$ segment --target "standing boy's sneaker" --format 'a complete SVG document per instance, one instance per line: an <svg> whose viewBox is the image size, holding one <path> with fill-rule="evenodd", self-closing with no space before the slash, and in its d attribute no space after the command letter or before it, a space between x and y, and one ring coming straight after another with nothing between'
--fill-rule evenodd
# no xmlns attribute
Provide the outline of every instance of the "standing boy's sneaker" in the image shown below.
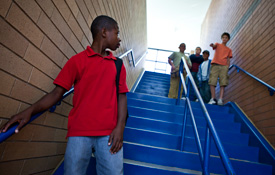
<svg viewBox="0 0 275 175"><path fill-rule="evenodd" d="M216 102L212 97L208 103L209 104L216 104Z"/></svg>
<svg viewBox="0 0 275 175"><path fill-rule="evenodd" d="M222 99L218 99L218 105L223 105L223 103Z"/></svg>

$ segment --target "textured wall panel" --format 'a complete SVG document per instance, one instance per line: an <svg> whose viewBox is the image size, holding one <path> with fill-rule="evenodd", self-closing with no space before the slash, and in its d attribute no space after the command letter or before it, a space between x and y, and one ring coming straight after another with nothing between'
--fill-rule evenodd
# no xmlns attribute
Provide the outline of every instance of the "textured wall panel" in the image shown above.
<svg viewBox="0 0 275 175"><path fill-rule="evenodd" d="M114 18L118 22L120 30L121 46L113 55L119 56L128 50L133 49L136 61L147 51L146 0L34 0L1 0L0 5L0 79L1 83L0 92L0 124L4 123L13 115L25 109L54 88L52 82L64 65L73 55L84 50L93 40L90 30L90 26L94 18L99 15L108 15ZM65 140L67 124L67 117L72 106L72 94L60 105L54 113L46 113L24 128L20 133L13 136L6 141L0 144L0 174L49 174L63 157L67 140ZM144 66L144 58L135 69L127 56L123 58L127 73L127 83L130 90Z"/></svg>

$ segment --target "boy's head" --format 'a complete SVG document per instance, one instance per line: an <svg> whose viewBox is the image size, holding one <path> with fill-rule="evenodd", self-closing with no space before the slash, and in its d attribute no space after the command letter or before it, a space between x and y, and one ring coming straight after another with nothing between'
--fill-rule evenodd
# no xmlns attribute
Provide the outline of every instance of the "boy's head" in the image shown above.
<svg viewBox="0 0 275 175"><path fill-rule="evenodd" d="M226 32L225 32L221 35L222 43L225 44L230 40L230 34Z"/></svg>
<svg viewBox="0 0 275 175"><path fill-rule="evenodd" d="M201 51L201 48L200 47L196 47L195 51L196 55L200 55Z"/></svg>
<svg viewBox="0 0 275 175"><path fill-rule="evenodd" d="M204 60L208 60L208 58L210 54L208 50L204 50L203 52L203 56Z"/></svg>
<svg viewBox="0 0 275 175"><path fill-rule="evenodd" d="M119 28L117 22L112 18L108 16L102 15L95 18L91 25L91 29L93 40L105 39L107 48L111 49L112 50L116 50L119 46L120 45L119 42L121 41L118 35L119 33Z"/></svg>
<svg viewBox="0 0 275 175"><path fill-rule="evenodd" d="M184 52L186 48L186 47L185 43L181 43L179 47L180 51L180 52L184 53Z"/></svg>

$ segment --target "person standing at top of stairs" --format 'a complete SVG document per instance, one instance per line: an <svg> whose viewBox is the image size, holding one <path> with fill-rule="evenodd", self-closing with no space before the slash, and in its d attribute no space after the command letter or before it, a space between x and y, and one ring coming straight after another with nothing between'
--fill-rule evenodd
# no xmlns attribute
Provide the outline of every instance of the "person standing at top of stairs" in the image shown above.
<svg viewBox="0 0 275 175"><path fill-rule="evenodd" d="M223 44L217 43L213 44L212 42L210 45L215 51L214 57L211 63L209 82L209 83L211 91L211 98L208 104L216 104L215 99L215 90L217 83L219 77L220 94L219 93L218 105L223 105L223 100L224 90L226 86L227 86L229 82L229 78L228 73L230 62L230 58L232 58L232 51L229 47L225 46L230 39L230 34L225 32L221 35L222 43Z"/></svg>
<svg viewBox="0 0 275 175"><path fill-rule="evenodd" d="M184 52L186 48L186 47L185 43L181 43L179 47L180 52L173 52L168 58L168 62L171 66L171 72L170 83L170 87L168 97L170 98L177 99L178 97L179 82L180 82L179 68L182 56L183 57L184 57L187 63L189 68L193 67L192 66L192 64L188 56L186 56ZM183 88L181 88L181 97L182 93Z"/></svg>
<svg viewBox="0 0 275 175"><path fill-rule="evenodd" d="M209 83L208 85L210 70L211 62L212 61L208 59L210 54L208 50L204 50L203 53L203 58L204 60L202 64L200 64L199 69L197 74L197 78L199 82L199 91L202 98L204 102L204 103L208 103L211 98L211 93Z"/></svg>
<svg viewBox="0 0 275 175"><path fill-rule="evenodd" d="M201 53L201 49L200 47L196 47L195 52L196 53L189 56L189 57L192 63L191 72L193 78L197 87L199 87L199 83L198 80L197 75L199 68L200 65L204 60L201 54L199 53ZM191 90L191 100L195 101L197 98L193 88L189 89Z"/></svg>
<svg viewBox="0 0 275 175"><path fill-rule="evenodd" d="M116 79L117 73L115 62L117 58L113 56L112 52L105 50L108 49L115 50L120 47L119 28L117 23L113 18L102 15L95 18L91 26L93 41L91 46L87 46L87 49L70 58L54 81L56 86L54 90L40 99L40 100L22 112L12 117L9 122L0 128L0 132L6 132L9 126L18 121L19 125L15 131L17 133L21 127L29 121L31 116L39 112L46 110L61 100L64 93L74 85L74 92L73 107L69 114L68 120L67 145L64 161L64 165L65 175L85 175L89 164L93 148L96 152L94 153L97 163L96 167L98 175L123 175L123 134L126 120L127 108L127 100L126 93L129 91L126 82L126 70L122 63L119 80L119 93L117 97Z"/></svg>

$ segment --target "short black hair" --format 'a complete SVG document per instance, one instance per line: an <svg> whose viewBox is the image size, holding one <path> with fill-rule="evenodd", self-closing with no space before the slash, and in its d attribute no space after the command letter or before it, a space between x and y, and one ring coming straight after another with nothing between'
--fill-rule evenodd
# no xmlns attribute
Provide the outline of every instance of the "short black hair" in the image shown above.
<svg viewBox="0 0 275 175"><path fill-rule="evenodd" d="M91 25L91 30L93 38L95 38L100 30L104 28L106 28L108 30L114 29L118 25L116 21L112 18L108 16L102 15L98 16L97 16L94 20Z"/></svg>
<svg viewBox="0 0 275 175"><path fill-rule="evenodd" d="M195 47L197 48L195 49L200 48L198 49L202 50L201 47L197 46L199 47Z"/></svg>
<svg viewBox="0 0 275 175"><path fill-rule="evenodd" d="M228 36L229 41L230 39L230 34L226 32L225 32L221 35L221 39L224 35Z"/></svg>
<svg viewBox="0 0 275 175"><path fill-rule="evenodd" d="M182 43L178 46L181 47L181 45L184 45L186 48L186 44L184 43Z"/></svg>
<svg viewBox="0 0 275 175"><path fill-rule="evenodd" d="M206 54L210 55L210 52L208 50L204 50L203 53L203 54L207 53Z"/></svg>

